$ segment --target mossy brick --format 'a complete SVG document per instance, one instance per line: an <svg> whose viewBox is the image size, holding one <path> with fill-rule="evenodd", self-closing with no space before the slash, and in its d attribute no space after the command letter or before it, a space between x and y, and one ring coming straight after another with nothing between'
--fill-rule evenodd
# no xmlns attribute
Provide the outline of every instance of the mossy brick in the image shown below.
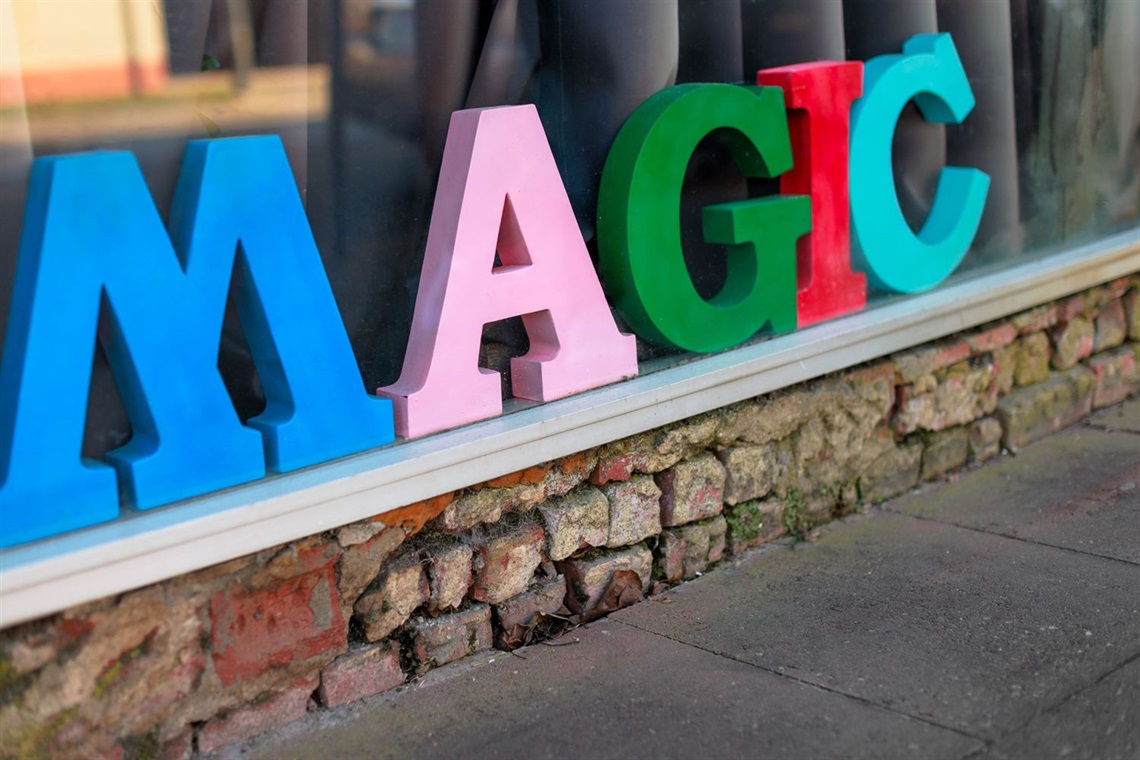
<svg viewBox="0 0 1140 760"><path fill-rule="evenodd" d="M485 604L476 604L463 610L433 618L415 617L405 626L411 643L411 653L421 666L440 666L492 647L491 608Z"/></svg>
<svg viewBox="0 0 1140 760"><path fill-rule="evenodd" d="M1017 342L1016 364L1013 377L1016 386L1026 386L1041 382L1048 378L1050 370L1050 363L1052 356L1052 347L1048 337L1044 332L1035 332L1021 338Z"/></svg>
<svg viewBox="0 0 1140 760"><path fill-rule="evenodd" d="M1093 353L1098 353L1121 345L1126 339L1128 330L1123 302L1119 299L1114 299L1104 304L1099 311L1094 324L1095 328Z"/></svg>
<svg viewBox="0 0 1140 760"><path fill-rule="evenodd" d="M659 474L656 479L661 491L661 523L663 527L676 526L719 514L723 509L723 494L726 475L724 466L710 453L704 453L690 460L682 462Z"/></svg>
<svg viewBox="0 0 1140 760"><path fill-rule="evenodd" d="M408 619L415 610L427 602L430 596L430 586L420 555L415 552L407 552L388 562L376 583L359 597L354 606L355 618L361 626L367 641L376 641L387 637Z"/></svg>
<svg viewBox="0 0 1140 760"><path fill-rule="evenodd" d="M1090 413L1095 385L1095 374L1084 367L1079 366L1064 372L1056 373L1042 383L1016 390L998 403L997 416L1003 426L1003 445L1013 451L1078 421Z"/></svg>
<svg viewBox="0 0 1140 760"><path fill-rule="evenodd" d="M205 723L198 735L198 751L207 755L300 720L306 714L311 696L318 685L320 675L315 674L295 681L282 691L266 695L261 699L221 717L215 717Z"/></svg>
<svg viewBox="0 0 1140 760"><path fill-rule="evenodd" d="M727 527L727 547L730 553L735 554L781 536L784 532L783 520L784 502L777 500L749 501L726 507L724 515Z"/></svg>
<svg viewBox="0 0 1140 760"><path fill-rule="evenodd" d="M859 487L863 500L868 503L876 503L893 497L914 487L918 481L923 450L921 440L907 440L882 452L865 470L860 476Z"/></svg>
<svg viewBox="0 0 1140 760"><path fill-rule="evenodd" d="M608 503L609 525L606 545L613 548L631 545L661 533L661 491L652 476L639 474L631 477L628 481L607 483L601 489Z"/></svg>
<svg viewBox="0 0 1140 760"><path fill-rule="evenodd" d="M1094 346L1095 330L1092 320L1084 316L1076 316L1066 323L1053 329L1050 334L1054 348L1052 360L1052 366L1058 370L1066 370L1075 366L1079 362L1092 354Z"/></svg>
<svg viewBox="0 0 1140 760"><path fill-rule="evenodd" d="M423 558L429 583L428 610L434 614L457 608L461 605L472 582L472 567L473 551L469 544L451 541L453 542L439 542L424 549Z"/></svg>
<svg viewBox="0 0 1140 760"><path fill-rule="evenodd" d="M921 480L929 480L940 476L965 464L967 460L969 449L969 435L967 426L960 426L931 433L925 439L920 472Z"/></svg>
<svg viewBox="0 0 1140 760"><path fill-rule="evenodd" d="M1137 361L1137 355L1140 344L1123 346L1095 356L1088 360L1086 364L1095 377L1095 382L1092 400L1092 408L1097 409L1115 404L1140 390L1140 368Z"/></svg>
<svg viewBox="0 0 1140 760"><path fill-rule="evenodd" d="M996 417L986 417L972 423L969 427L969 460L977 462L985 461L1000 454L1001 449L1002 429L1001 424Z"/></svg>
<svg viewBox="0 0 1140 760"><path fill-rule="evenodd" d="M1046 304L1020 313L1010 318L1010 322L1022 335L1043 331L1057 324L1059 314L1057 304Z"/></svg>
<svg viewBox="0 0 1140 760"><path fill-rule="evenodd" d="M334 707L387 691L403 684L406 678L400 666L400 652L398 647L388 640L379 643L354 648L323 669L320 674L320 684L317 692L320 703L326 707Z"/></svg>
<svg viewBox="0 0 1140 760"><path fill-rule="evenodd" d="M478 601L494 604L502 602L524 591L528 586L543 558L546 539L543 529L536 523L528 519L510 527L505 533L493 533L477 543L474 564L474 577L470 597Z"/></svg>
<svg viewBox="0 0 1140 760"><path fill-rule="evenodd" d="M591 485L576 489L563 497L551 500L537 508L545 528L547 544L546 550L550 560L563 560L583 547L604 545L608 538L610 522L609 503L601 491Z"/></svg>

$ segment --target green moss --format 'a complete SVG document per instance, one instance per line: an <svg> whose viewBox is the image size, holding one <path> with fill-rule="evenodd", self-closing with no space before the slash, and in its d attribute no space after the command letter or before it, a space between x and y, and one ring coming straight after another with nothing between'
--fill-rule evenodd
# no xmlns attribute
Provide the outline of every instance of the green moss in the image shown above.
<svg viewBox="0 0 1140 760"><path fill-rule="evenodd" d="M161 749L159 731L159 727L155 726L150 731L143 735L130 737L122 741L124 760L154 760L159 757Z"/></svg>
<svg viewBox="0 0 1140 760"><path fill-rule="evenodd" d="M23 758L44 757L48 756L48 748L53 738L74 719L78 711L78 707L71 707L59 713L48 720L38 724L29 726L23 731L10 736L7 731L3 732L5 748L15 750L15 756Z"/></svg>
<svg viewBox="0 0 1140 760"><path fill-rule="evenodd" d="M751 543L762 536L764 525L758 501L748 501L736 505L725 511L725 518L731 535L734 539L743 543Z"/></svg>
<svg viewBox="0 0 1140 760"><path fill-rule="evenodd" d="M803 540L806 534L812 527L811 521L806 514L804 499L796 489L790 489L785 496L785 507L783 517L783 523L786 531L794 540L799 541Z"/></svg>

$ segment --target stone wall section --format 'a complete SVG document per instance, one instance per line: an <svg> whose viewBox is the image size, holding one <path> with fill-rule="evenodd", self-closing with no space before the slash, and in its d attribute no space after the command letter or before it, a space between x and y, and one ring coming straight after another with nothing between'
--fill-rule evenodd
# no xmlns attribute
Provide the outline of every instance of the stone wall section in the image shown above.
<svg viewBox="0 0 1140 760"><path fill-rule="evenodd" d="M724 558L766 542L801 538L817 525L969 464L1013 451L1140 390L1140 275L1134 275L970 331L853 369L710 412L367 520L0 632L0 755L5 757L186 758L215 751L298 719L307 711L329 708L399 687L427 670L494 646L512 648L632 603L704 572Z"/></svg>

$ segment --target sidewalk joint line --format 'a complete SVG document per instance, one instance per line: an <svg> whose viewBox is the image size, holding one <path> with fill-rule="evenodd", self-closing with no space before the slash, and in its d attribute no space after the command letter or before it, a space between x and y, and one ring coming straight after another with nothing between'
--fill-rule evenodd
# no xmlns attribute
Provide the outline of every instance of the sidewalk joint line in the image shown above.
<svg viewBox="0 0 1140 760"><path fill-rule="evenodd" d="M879 505L879 509L894 515L954 527L964 530L981 534L1009 539L1041 547L1055 549L1080 555L1125 564L1132 567L1140 567L1140 562L1104 555L1035 540L998 531L993 531L925 515L917 515L895 509L887 504Z"/></svg>

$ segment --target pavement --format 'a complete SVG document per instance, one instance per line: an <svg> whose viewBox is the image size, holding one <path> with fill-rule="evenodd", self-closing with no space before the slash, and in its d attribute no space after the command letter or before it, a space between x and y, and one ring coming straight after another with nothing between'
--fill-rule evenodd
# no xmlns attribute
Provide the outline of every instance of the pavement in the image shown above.
<svg viewBox="0 0 1140 760"><path fill-rule="evenodd" d="M269 758L974 758L1140 758L1140 399L1133 399L1027 448L824 527L811 541L765 547L724 564L704 576L554 640L509 653L484 653L430 673L415 684L334 710L323 710L231 753L242 757Z"/></svg>

